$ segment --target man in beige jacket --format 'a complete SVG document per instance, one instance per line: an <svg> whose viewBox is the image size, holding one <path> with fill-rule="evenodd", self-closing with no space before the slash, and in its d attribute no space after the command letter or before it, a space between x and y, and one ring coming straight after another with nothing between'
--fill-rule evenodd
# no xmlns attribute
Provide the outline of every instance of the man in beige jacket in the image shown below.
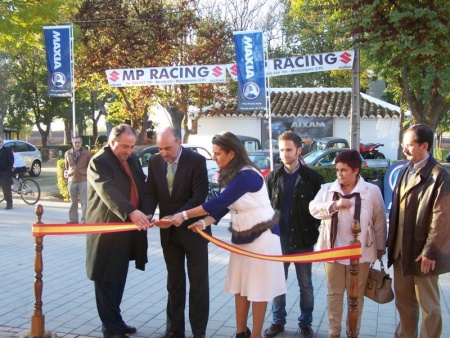
<svg viewBox="0 0 450 338"><path fill-rule="evenodd" d="M71 204L69 211L69 223L79 223L78 204L78 199L80 199L82 211L81 216L81 223L86 223L87 201L87 168L92 155L90 152L82 147L82 139L78 136L72 137L72 145L74 146L65 153L65 168L67 172L68 180L68 187Z"/></svg>

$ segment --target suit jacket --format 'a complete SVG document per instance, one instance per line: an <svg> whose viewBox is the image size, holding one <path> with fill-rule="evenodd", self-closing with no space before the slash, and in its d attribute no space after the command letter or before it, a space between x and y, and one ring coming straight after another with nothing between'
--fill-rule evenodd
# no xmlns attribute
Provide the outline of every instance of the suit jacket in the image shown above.
<svg viewBox="0 0 450 338"><path fill-rule="evenodd" d="M206 163L206 159L201 155L189 149L183 148L177 166L172 189L172 194L169 193L166 177L167 167L167 163L160 155L152 156L149 162L147 184L150 197L150 212L153 214L159 204L160 218L193 208L200 205L205 202L208 192L208 179ZM204 217L190 219L182 223L176 230L180 232L180 236L185 247L195 249L198 243L205 240L202 237L188 229L187 226ZM170 228L168 229L160 229L161 243L163 247L167 244L170 236ZM207 227L206 231L209 233L211 227Z"/></svg>
<svg viewBox="0 0 450 338"><path fill-rule="evenodd" d="M0 177L11 177L12 173L12 169L14 164L14 156L12 151L9 147L3 146L0 150Z"/></svg>
<svg viewBox="0 0 450 338"><path fill-rule="evenodd" d="M130 182L127 174L119 160L113 153L108 145L93 157L89 164L87 175L88 204L87 219L88 223L99 223L130 222L128 215L136 209L130 204ZM126 277L129 261L135 260L137 269L144 270L147 262L147 231L127 231L119 232L87 235L87 250L86 265L88 278L92 280L115 282L123 282ZM133 154L127 161L136 184L139 198L139 209L145 212L145 208L149 206L145 183L145 176L139 163L137 156Z"/></svg>
<svg viewBox="0 0 450 338"><path fill-rule="evenodd" d="M389 218L388 249L388 267L392 265L394 260L393 256L399 221L399 210L401 198L406 200L405 217L403 227L402 249L401 256L404 276L411 275L425 276L441 274L450 271L450 173L438 163L431 155L427 163L418 173L415 180L400 197L399 187L408 170L408 165L401 169L397 178L395 187L393 192L392 205ZM436 261L435 269L426 275L420 271L420 262L414 262L421 253L428 258Z"/></svg>

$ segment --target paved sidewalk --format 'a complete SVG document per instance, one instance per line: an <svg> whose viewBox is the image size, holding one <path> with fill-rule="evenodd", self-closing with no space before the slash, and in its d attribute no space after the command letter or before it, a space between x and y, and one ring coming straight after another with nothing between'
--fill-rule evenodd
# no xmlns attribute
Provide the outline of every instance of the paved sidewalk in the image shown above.
<svg viewBox="0 0 450 338"><path fill-rule="evenodd" d="M66 236L48 236L44 238L43 302L46 330L65 338L102 337L101 326L96 310L92 282L86 278L85 267L85 235L68 235ZM0 204L0 338L16 337L29 331L34 308L34 240L31 234L30 225L36 221L34 206L28 206L16 198L13 210L4 210L4 204ZM157 229L150 229L148 233L149 245L147 271L143 272L136 270L131 265L122 306L124 318L129 324L138 327L138 332L131 337L158 337L165 331L166 285L166 270L159 242L159 234ZM228 338L235 336L234 296L224 292L223 288L228 259L228 253L210 244L209 248L211 301L207 337ZM362 328L359 337L392 337L398 320L394 303L382 305L366 300L364 308ZM313 326L315 337L327 337L327 305L326 301L327 289L323 264L316 262L313 266L313 280L315 296L315 304ZM291 266L288 282L287 308L288 312L286 331L277 337L299 337L297 322L299 314L299 293L294 270ZM44 207L43 223L65 223L67 219L68 203L51 200L43 200L40 202ZM442 337L450 338L450 275L445 273L440 279L444 325ZM220 239L230 241L226 220L213 229L214 235ZM269 327L271 320L270 303L264 328ZM186 336L191 337L189 322L186 326ZM344 313L342 337L345 337L345 309Z"/></svg>

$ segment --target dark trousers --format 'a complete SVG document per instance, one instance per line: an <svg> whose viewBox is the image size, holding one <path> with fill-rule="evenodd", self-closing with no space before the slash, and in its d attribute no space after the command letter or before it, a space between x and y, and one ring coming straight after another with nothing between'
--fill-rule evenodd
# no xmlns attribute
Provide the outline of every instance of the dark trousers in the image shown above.
<svg viewBox="0 0 450 338"><path fill-rule="evenodd" d="M123 283L94 281L97 308L102 324L102 330L105 338L115 335L124 334L124 322L121 315L120 306L125 286L125 280Z"/></svg>
<svg viewBox="0 0 450 338"><path fill-rule="evenodd" d="M167 309L167 318L166 331L173 333L184 334L185 330L185 317L184 317L186 298L186 284L185 259L187 262L187 271L190 285L189 296L189 319L193 335L205 335L206 328L209 314L209 286L208 263L208 242L202 240L192 249L184 247L177 231L173 229L168 244L163 249L164 256L168 272L167 283L168 296Z"/></svg>
<svg viewBox="0 0 450 338"><path fill-rule="evenodd" d="M0 180L4 198L7 204L7 206L11 206L12 205L12 201L11 182L11 177L9 176L0 176Z"/></svg>

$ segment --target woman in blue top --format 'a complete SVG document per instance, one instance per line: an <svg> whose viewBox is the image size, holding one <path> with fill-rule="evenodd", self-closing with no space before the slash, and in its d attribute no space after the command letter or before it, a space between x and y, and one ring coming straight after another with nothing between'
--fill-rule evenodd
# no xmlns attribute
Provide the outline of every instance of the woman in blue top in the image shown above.
<svg viewBox="0 0 450 338"><path fill-rule="evenodd" d="M235 135L229 132L223 132L213 137L213 157L220 169L219 184L221 188L221 192L218 197L208 201L199 206L174 215L168 221L177 226L187 219L204 215L206 216L189 227L194 231L205 228L218 221L230 211L231 221L230 231L232 235L231 242L241 249L265 255L281 255L281 247L279 237L279 230L275 213L271 206L264 180L258 168L249 158L243 145ZM225 284L225 291L235 294L237 338L244 338L249 337L260 338L268 301L286 292L283 263L257 259L231 253ZM250 304L252 304L253 322L253 334L247 327L247 321Z"/></svg>

